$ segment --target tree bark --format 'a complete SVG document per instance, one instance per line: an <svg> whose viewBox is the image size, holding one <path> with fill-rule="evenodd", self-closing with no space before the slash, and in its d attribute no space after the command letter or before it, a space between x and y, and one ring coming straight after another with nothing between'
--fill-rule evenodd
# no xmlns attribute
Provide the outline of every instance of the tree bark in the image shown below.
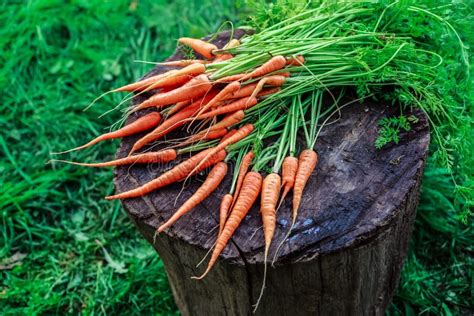
<svg viewBox="0 0 474 316"><path fill-rule="evenodd" d="M397 286L415 216L422 173L429 143L429 131L426 118L420 110L411 113L419 119L410 132L402 133L399 143L389 145L380 150L374 148L379 119L397 114L397 107L385 103L364 102L351 105L343 109L338 120L324 129L316 146L320 161L307 185L295 228L281 250L274 269L269 267L265 292L256 315L382 315L387 307ZM231 180L229 174L215 193L165 232L154 238L154 232L199 186L205 176L199 175L187 184L177 183L143 197L121 201L123 206L141 233L155 248L164 262L176 303L183 315L249 315L259 294L263 275L263 250L264 246L261 217L256 203L238 229L213 269L204 280L198 281L189 277L203 273L207 260L197 269L197 264L213 246L216 239L220 199L228 192ZM118 192L128 190L154 179L159 173L180 161L171 164L125 167L115 168L115 185ZM274 254L276 247L284 237L291 221L291 195L278 212L277 228L270 253ZM137 136L124 139L117 153L118 157L126 156ZM230 34L223 31L214 42L220 47L226 43ZM170 69L158 66L148 76ZM181 59L184 55L178 50L171 60ZM243 36L243 31L237 30L235 37ZM138 96L133 102L140 102L143 96Z"/></svg>

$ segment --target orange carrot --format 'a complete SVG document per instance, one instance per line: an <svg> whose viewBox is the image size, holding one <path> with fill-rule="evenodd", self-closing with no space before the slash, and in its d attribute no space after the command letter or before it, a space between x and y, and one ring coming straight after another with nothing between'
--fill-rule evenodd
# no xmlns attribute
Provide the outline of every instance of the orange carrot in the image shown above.
<svg viewBox="0 0 474 316"><path fill-rule="evenodd" d="M161 151L145 153L126 157L110 161L105 162L91 163L83 163L61 160L54 160L52 161L62 162L75 165L90 167L106 167L127 165L134 164L138 164L159 163L168 162L176 159L177 155L176 151L173 149L166 149Z"/></svg>
<svg viewBox="0 0 474 316"><path fill-rule="evenodd" d="M317 153L311 149L307 149L302 151L299 157L298 164L298 169L296 174L295 181L293 189L293 222L295 222L296 217L303 193L303 191L309 178L317 163Z"/></svg>
<svg viewBox="0 0 474 316"><path fill-rule="evenodd" d="M225 61L233 58L233 55L228 53L224 53L219 55L214 59L213 63L217 63Z"/></svg>
<svg viewBox="0 0 474 316"><path fill-rule="evenodd" d="M135 107L132 112L142 109L150 107L160 107L172 104L178 102L200 97L206 94L212 87L212 85L206 75L200 75L194 78L179 88L166 93L155 94L151 97L145 101Z"/></svg>
<svg viewBox="0 0 474 316"><path fill-rule="evenodd" d="M279 92L282 89L279 87L275 88L270 88L264 89L259 93L257 94L257 98L258 98L274 94Z"/></svg>
<svg viewBox="0 0 474 316"><path fill-rule="evenodd" d="M155 111L144 116L139 118L133 122L125 126L118 130L104 134L92 140L86 144L66 151L60 152L54 154L61 154L86 148L95 144L102 141L124 137L136 134L150 129L158 125L161 119L161 115Z"/></svg>
<svg viewBox="0 0 474 316"><path fill-rule="evenodd" d="M226 128L236 124L240 122L245 116L245 115L244 111L240 110L233 113L231 113L226 116L220 121L206 129L207 131L211 131Z"/></svg>
<svg viewBox="0 0 474 316"><path fill-rule="evenodd" d="M255 89L258 83L259 82L255 82L244 86L240 89L231 95L226 98L227 99L234 99L246 97L250 96Z"/></svg>
<svg viewBox="0 0 474 316"><path fill-rule="evenodd" d="M283 160L282 167L282 183L283 191L280 202L278 208L280 207L289 191L293 188L297 171L298 169L298 158L290 156L288 156Z"/></svg>
<svg viewBox="0 0 474 316"><path fill-rule="evenodd" d="M222 232L218 237L211 258L205 271L200 277L192 277L195 279L201 279L205 277L217 261L219 256L226 246L228 242L241 222L245 217L260 193L262 182L262 176L257 172L252 171L247 174L243 182L242 189L227 221Z"/></svg>
<svg viewBox="0 0 474 316"><path fill-rule="evenodd" d="M138 91L146 88L154 83L155 83L164 78L177 72L177 70L171 70L171 71L157 75L146 78L137 82L126 85L113 90L115 92L126 92L124 91L131 92Z"/></svg>
<svg viewBox="0 0 474 316"><path fill-rule="evenodd" d="M147 144L160 138L179 127L185 124L187 118L193 115L199 109L199 105L191 105L170 117L166 120L160 125L152 131L141 138L135 142L130 152L130 155L140 149Z"/></svg>
<svg viewBox="0 0 474 316"><path fill-rule="evenodd" d="M157 63L157 65L167 66L180 67L184 67L188 66L192 64L207 64L208 62L208 61L196 59L188 59L186 60L180 60Z"/></svg>
<svg viewBox="0 0 474 316"><path fill-rule="evenodd" d="M226 135L228 131L226 128L221 128L223 129L215 129L210 131L206 133L204 133L205 135L206 136L202 139L209 140L220 139Z"/></svg>
<svg viewBox="0 0 474 316"><path fill-rule="evenodd" d="M194 194L185 202L181 206L172 216L172 217L159 227L157 231L159 233L172 225L181 217L185 214L189 212L195 207L207 198L217 188L224 178L227 172L227 164L224 162L218 162L212 169L204 182Z"/></svg>
<svg viewBox="0 0 474 316"><path fill-rule="evenodd" d="M281 183L281 177L276 173L272 173L267 175L263 181L261 195L261 202L260 211L262 215L263 229L265 242L264 259L264 272L263 281L259 297L255 305L254 313L255 312L263 295L265 287L267 264L267 260L270 247L274 234L276 226L276 207L278 200Z"/></svg>
<svg viewBox="0 0 474 316"><path fill-rule="evenodd" d="M236 129L234 129L230 130L221 140L220 143L221 143L225 141L229 138L233 136L237 131Z"/></svg>
<svg viewBox="0 0 474 316"><path fill-rule="evenodd" d="M299 55L295 57L291 57L287 60L286 65L289 66L300 66L304 64L305 62L305 60L303 56L301 55Z"/></svg>
<svg viewBox="0 0 474 316"><path fill-rule="evenodd" d="M242 159L239 169L239 172L236 184L236 186L234 194L236 197L239 195L242 184L245 177L254 157L254 155L253 151L249 151ZM235 202L235 199L231 207L232 208Z"/></svg>
<svg viewBox="0 0 474 316"><path fill-rule="evenodd" d="M176 105L172 108L170 110L167 114L170 115L175 113L179 111L184 108L191 103L194 105L198 105L199 104L201 106L206 104L211 100L217 95L219 91L216 89L211 89L210 91L203 96L194 101L194 103L192 99L176 103Z"/></svg>
<svg viewBox="0 0 474 316"><path fill-rule="evenodd" d="M233 195L229 193L223 196L220 206L219 217L219 234L217 235L220 235L224 227L233 199Z"/></svg>
<svg viewBox="0 0 474 316"><path fill-rule="evenodd" d="M109 200L130 198L141 197L155 190L159 189L168 185L184 179L189 175L193 175L212 165L224 160L227 153L223 150L216 153L202 165L196 169L195 167L208 153L212 151L212 147L201 152L177 165L172 169L167 171L155 179L137 188L111 196L107 196L105 199Z"/></svg>
<svg viewBox="0 0 474 316"><path fill-rule="evenodd" d="M176 103L167 113L166 112L167 116L169 116L178 112L186 107L192 103L192 100L184 100L186 101L181 101Z"/></svg>
<svg viewBox="0 0 474 316"><path fill-rule="evenodd" d="M273 57L261 66L255 69L251 72L245 75L241 80L244 81L252 78L256 78L281 69L286 66L286 59L282 56L281 55Z"/></svg>
<svg viewBox="0 0 474 316"><path fill-rule="evenodd" d="M269 173L265 178L263 182L262 188L261 199L261 205L260 209L262 216L263 227L265 239L265 262L267 257L269 248L275 231L276 221L276 208L278 200L281 183L280 175L276 173Z"/></svg>
<svg viewBox="0 0 474 316"><path fill-rule="evenodd" d="M224 47L224 49L230 49L240 46L241 43L240 42L238 39L233 39L229 41Z"/></svg>
<svg viewBox="0 0 474 316"><path fill-rule="evenodd" d="M204 113L209 109L214 107L215 106L229 95L233 94L236 91L240 89L240 83L238 82L232 82L222 89L216 96L200 109L198 115Z"/></svg>
<svg viewBox="0 0 474 316"><path fill-rule="evenodd" d="M235 74L237 75L233 75L221 78L216 80L215 83L229 83L234 81L238 81L242 79L245 75L246 74Z"/></svg>
<svg viewBox="0 0 474 316"><path fill-rule="evenodd" d="M286 80L286 77L277 75L272 75L274 76L268 76L261 79L259 81L255 89L252 93L251 97L255 97L260 93L263 88L264 85L267 84L269 85L278 87L283 85Z"/></svg>
<svg viewBox="0 0 474 316"><path fill-rule="evenodd" d="M309 178L317 163L317 155L315 151L311 149L307 149L302 151L299 157L298 162L298 166L294 182L293 191L292 223L286 235L283 239L278 246L273 259L272 264L274 263L276 259L280 249L289 236L296 222L297 214L300 204L303 192L304 189Z"/></svg>
<svg viewBox="0 0 474 316"><path fill-rule="evenodd" d="M216 45L197 39L196 39L184 37L179 39L179 43L180 43L187 46L192 48L194 51L203 56L206 58L210 59L214 57L212 52L218 49Z"/></svg>
<svg viewBox="0 0 474 316"><path fill-rule="evenodd" d="M246 97L248 98L243 98L235 101L229 104L203 114L195 116L193 119L197 119L199 120L216 117L216 116L233 112L247 109L257 104L257 99L254 97Z"/></svg>
<svg viewBox="0 0 474 316"><path fill-rule="evenodd" d="M169 71L170 75L166 76L163 78L155 82L146 88L146 91L166 87L180 85L188 81L194 77L205 73L206 69L206 66L202 64L192 64L181 69Z"/></svg>
<svg viewBox="0 0 474 316"><path fill-rule="evenodd" d="M269 77L268 82L263 78L258 82L256 82L246 85L231 95L226 98L227 100L241 98L251 96L258 96L256 97L262 96L276 92L281 89L273 88L271 90L267 89L262 89L264 84L268 84L277 86L281 86L285 80L281 74Z"/></svg>
<svg viewBox="0 0 474 316"><path fill-rule="evenodd" d="M205 130L197 134L195 134L191 136L187 139L186 143L190 143L199 141L204 140L210 140L217 139L221 138L227 134L227 129L225 128L221 128L223 129Z"/></svg>
<svg viewBox="0 0 474 316"><path fill-rule="evenodd" d="M228 146L241 140L247 136L254 130L254 126L251 124L246 124L238 130L235 134L228 138L224 141L221 141L217 146L213 147L209 153L207 155L195 168L196 169L200 168L202 165L206 163L208 159L218 152L225 149Z"/></svg>
<svg viewBox="0 0 474 316"><path fill-rule="evenodd" d="M186 83L193 79L195 75L193 74L184 74L182 75L173 75L160 79L161 80L154 83L153 83L144 89L141 90L144 91L149 91L155 89L161 89L160 93L168 92L180 87L181 86Z"/></svg>
<svg viewBox="0 0 474 316"><path fill-rule="evenodd" d="M291 73L287 71L283 71L285 72L279 72L275 74L278 75L283 76L287 78L291 76Z"/></svg>

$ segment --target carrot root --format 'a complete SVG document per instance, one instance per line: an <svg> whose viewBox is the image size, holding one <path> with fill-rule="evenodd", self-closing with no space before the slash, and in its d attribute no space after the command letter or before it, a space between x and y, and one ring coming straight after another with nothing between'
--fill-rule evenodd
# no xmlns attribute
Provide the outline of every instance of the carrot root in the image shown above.
<svg viewBox="0 0 474 316"><path fill-rule="evenodd" d="M207 149L188 159L179 164L170 170L161 175L157 178L137 188L111 196L107 196L105 199L109 200L130 198L141 197L155 190L159 189L168 185L184 179L189 175L193 175L212 165L224 160L226 156L226 152L222 150L216 153L197 169L195 167L212 149Z"/></svg>
<svg viewBox="0 0 474 316"><path fill-rule="evenodd" d="M150 129L158 125L161 119L161 115L157 112L153 112L139 118L133 122L125 126L118 130L104 134L100 136L81 146L65 151L51 154L62 154L83 149L89 147L102 141L124 137L136 134Z"/></svg>
<svg viewBox="0 0 474 316"><path fill-rule="evenodd" d="M154 95L145 101L138 105L131 111L132 113L136 111L150 107L161 107L165 106L190 99L200 97L206 94L212 87L210 82L206 75L199 75L188 82L179 88L173 90L166 93L159 93Z"/></svg>
<svg viewBox="0 0 474 316"><path fill-rule="evenodd" d="M93 167L107 167L127 165L136 164L161 163L168 162L176 159L177 155L176 151L173 149L165 149L165 150L140 154L126 157L110 161L105 162L91 163L84 163L62 160L50 160L53 162L62 162L66 163L80 166Z"/></svg>
<svg viewBox="0 0 474 316"><path fill-rule="evenodd" d="M172 217L159 227L157 231L159 233L172 225L181 217L192 210L195 207L203 201L217 188L224 178L227 172L227 164L223 162L218 162L212 169L204 182L196 192L172 215Z"/></svg>
<svg viewBox="0 0 474 316"><path fill-rule="evenodd" d="M194 51L203 56L206 58L210 59L214 57L213 52L213 51L218 49L216 45L197 39L196 39L184 37L179 39L179 43L180 43L187 46L192 48Z"/></svg>
<svg viewBox="0 0 474 316"><path fill-rule="evenodd" d="M218 235L220 235L221 234L226 222L228 215L233 199L233 195L228 193L223 197L220 205L219 218L219 231Z"/></svg>
<svg viewBox="0 0 474 316"><path fill-rule="evenodd" d="M263 229L265 242L264 259L264 273L262 285L260 293L256 303L254 306L254 313L258 308L259 304L263 296L266 282L267 268L267 260L270 247L274 234L276 226L276 205L278 201L279 194L281 183L281 177L276 173L269 173L263 181L261 195L261 203L260 210L262 215Z"/></svg>
<svg viewBox="0 0 474 316"><path fill-rule="evenodd" d="M243 182L242 189L239 196L237 197L237 201L226 223L222 232L218 237L217 241L210 260L206 269L202 275L198 277L191 277L194 279L203 279L209 272L217 261L219 256L226 246L231 237L254 203L260 193L262 182L262 176L258 173L254 171L247 173Z"/></svg>

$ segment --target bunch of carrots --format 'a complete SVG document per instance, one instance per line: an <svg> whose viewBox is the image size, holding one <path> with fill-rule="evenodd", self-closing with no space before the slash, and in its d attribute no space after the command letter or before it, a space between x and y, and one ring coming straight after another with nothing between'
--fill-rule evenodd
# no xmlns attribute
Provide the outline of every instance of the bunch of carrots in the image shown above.
<svg viewBox="0 0 474 316"><path fill-rule="evenodd" d="M275 231L277 210L292 191L292 224L285 237L289 236L295 224L306 185L317 165L318 157L315 147L321 129L338 114L342 108L355 101L339 105L348 87L368 89L390 85L404 89L418 99L429 90L419 88L429 83L437 74L431 70L440 65L437 55L422 48L416 41L405 34L398 35L383 18L388 9L365 3L344 3L335 11L332 4L323 2L318 6L304 11L252 35L246 35L240 40L232 39L222 48L201 39L179 38L179 44L192 48L197 58L159 63L171 70L110 91L133 93L125 98L124 102L138 95L149 96L142 102L124 111L130 122L118 130L99 136L88 143L68 151L83 149L103 141L144 133L133 145L127 157L107 162L85 163L56 160L83 166L100 167L171 162L183 154L192 155L152 180L134 189L106 197L107 200L137 198L210 169L206 179L194 194L178 208L172 216L157 229L158 233L168 229L216 190L227 174L232 173L231 187L221 200L217 240L207 267L203 274L195 279L201 279L207 275L246 215L259 198L264 237L265 276L270 248ZM184 138L172 139L170 133L179 129ZM164 149L154 151L155 144L165 144ZM276 248L274 261L286 238ZM299 144L297 135L302 135L306 142ZM228 169L232 160L236 162L232 172ZM414 12L421 12L419 8L409 7ZM265 287L264 281L259 301Z"/></svg>

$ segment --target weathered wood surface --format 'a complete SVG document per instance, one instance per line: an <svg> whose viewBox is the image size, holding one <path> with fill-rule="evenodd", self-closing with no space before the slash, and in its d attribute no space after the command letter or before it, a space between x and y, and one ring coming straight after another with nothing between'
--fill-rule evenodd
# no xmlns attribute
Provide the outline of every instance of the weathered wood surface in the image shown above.
<svg viewBox="0 0 474 316"><path fill-rule="evenodd" d="M275 268L269 270L266 290L257 314L266 315L329 315L334 314L381 315L389 303L398 281L416 211L420 181L429 142L429 131L425 116L419 110L412 113L420 119L410 132L402 134L399 144L376 150L373 144L377 134L377 123L382 117L396 115L397 107L368 102L363 104L356 103L342 110L342 115L337 122L326 127L320 136L316 149L319 154L319 163L307 186L296 226L281 251ZM257 203L249 213L210 274L202 281L190 280L191 276L201 274L207 261L200 268L195 267L215 242L220 199L230 188L230 174L213 195L153 241L154 230L176 210L179 205L193 193L204 179L202 175L185 184L175 184L141 198L125 200L123 206L142 234L157 250L165 265L176 302L183 315L248 315L258 295L263 275L263 236L260 217ZM128 190L153 179L171 165L153 165L115 168L115 183L117 192ZM271 255L286 233L290 222L290 197L280 210ZM117 153L118 157L125 157L137 137L129 137L123 141ZM227 41L229 33L221 33L215 42L221 46ZM156 67L148 76L161 72L170 68ZM183 58L178 52L171 59ZM243 36L239 30L235 36Z"/></svg>

